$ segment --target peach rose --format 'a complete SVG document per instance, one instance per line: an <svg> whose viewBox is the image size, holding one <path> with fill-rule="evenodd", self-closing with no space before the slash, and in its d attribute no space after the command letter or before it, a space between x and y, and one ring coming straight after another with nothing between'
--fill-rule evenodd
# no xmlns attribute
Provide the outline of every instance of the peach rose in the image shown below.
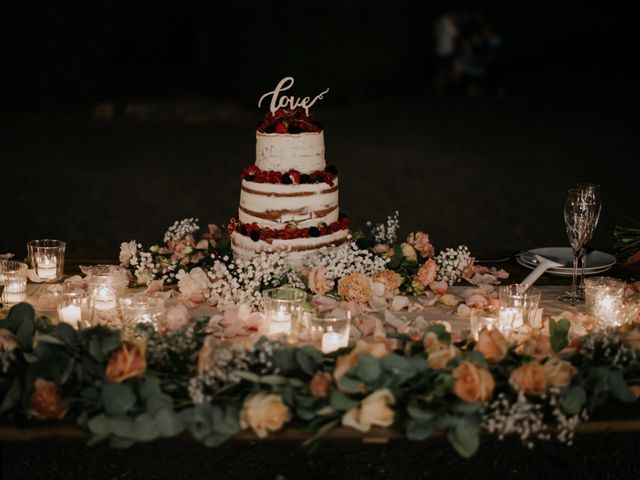
<svg viewBox="0 0 640 480"><path fill-rule="evenodd" d="M415 278L424 286L428 286L435 281L436 276L437 272L437 262L433 259L429 259L428 261L421 265Z"/></svg>
<svg viewBox="0 0 640 480"><path fill-rule="evenodd" d="M325 398L329 395L331 387L331 377L328 373L324 372L317 372L312 379L310 385L310 390L312 395L317 398Z"/></svg>
<svg viewBox="0 0 640 480"><path fill-rule="evenodd" d="M178 286L180 294L178 298L183 303L189 308L194 308L203 303L208 292L209 280L205 271L201 267L196 267L189 271L188 273L183 270L181 270L175 275L178 280Z"/></svg>
<svg viewBox="0 0 640 480"><path fill-rule="evenodd" d="M217 225L213 224L208 224L208 232L203 234L201 238L208 240L212 248L215 248L217 245L217 241L222 238L222 231Z"/></svg>
<svg viewBox="0 0 640 480"><path fill-rule="evenodd" d="M10 330L6 329L0 329L0 350L8 352L15 350L19 346L16 338L14 334Z"/></svg>
<svg viewBox="0 0 640 480"><path fill-rule="evenodd" d="M393 252L393 251L390 245L378 243L371 249L376 253L381 254L386 254L390 251Z"/></svg>
<svg viewBox="0 0 640 480"><path fill-rule="evenodd" d="M172 257L173 260L180 260L187 256L188 254L192 253L196 245L195 239L190 234L184 238L180 240L173 246Z"/></svg>
<svg viewBox="0 0 640 480"><path fill-rule="evenodd" d="M496 329L483 329L479 334L478 342L475 345L474 350L480 353L484 356L488 363L495 364L500 362L505 358L510 345L503 335Z"/></svg>
<svg viewBox="0 0 640 480"><path fill-rule="evenodd" d="M475 263L475 258L471 257L468 264L465 267L462 272L462 274L463 278L472 278L475 272L476 272Z"/></svg>
<svg viewBox="0 0 640 480"><path fill-rule="evenodd" d="M259 392L246 399L240 413L240 423L242 428L245 429L250 427L259 438L265 438L269 431L274 432L280 430L286 422L290 420L291 416L289 409L283 402L281 396L274 394L268 394L264 392Z"/></svg>
<svg viewBox="0 0 640 480"><path fill-rule="evenodd" d="M633 385L629 387L631 392L635 396L636 400L639 398L640 398L640 385Z"/></svg>
<svg viewBox="0 0 640 480"><path fill-rule="evenodd" d="M420 253L422 257L431 257L435 254L434 246L430 242L428 233L420 232L410 233L407 238L407 243L414 247L416 251Z"/></svg>
<svg viewBox="0 0 640 480"><path fill-rule="evenodd" d="M453 390L456 396L466 402L485 402L491 398L495 385L494 379L489 371L469 361L462 361L452 372L455 382Z"/></svg>
<svg viewBox="0 0 640 480"><path fill-rule="evenodd" d="M375 273L372 278L374 282L378 282L384 285L384 289L386 293L396 293L399 288L403 283L403 279L401 275L391 270L386 269Z"/></svg>
<svg viewBox="0 0 640 480"><path fill-rule="evenodd" d="M395 398L389 389L382 389L374 392L362 400L360 406L351 409L344 414L342 418L342 424L355 429L361 432L368 432L372 426L388 427L392 425L394 420L395 413L389 406L395 404Z"/></svg>
<svg viewBox="0 0 640 480"><path fill-rule="evenodd" d="M537 396L541 396L545 394L547 390L547 380L545 370L539 362L535 360L523 365L515 369L510 375L509 382L513 387L515 389L528 395Z"/></svg>
<svg viewBox="0 0 640 480"><path fill-rule="evenodd" d="M49 419L62 419L68 411L68 407L63 404L59 393L55 383L41 378L36 378L34 385L34 390L31 397L30 404L31 408L34 412L37 418L44 420Z"/></svg>
<svg viewBox="0 0 640 480"><path fill-rule="evenodd" d="M334 379L337 384L339 384L339 380L352 368L358 363L359 357L362 353L367 353L376 358L381 358L390 352L389 350L384 342L368 342L364 340L358 340L355 347L347 354L337 358L333 374Z"/></svg>
<svg viewBox="0 0 640 480"><path fill-rule="evenodd" d="M543 369L547 379L547 383L551 386L560 387L568 386L571 382L572 378L577 374L577 370L569 361L562 360L557 357L552 357L543 364Z"/></svg>
<svg viewBox="0 0 640 480"><path fill-rule="evenodd" d="M554 354L551 344L549 336L536 333L534 334L530 334L517 346L516 351L519 355L526 356L530 356L540 360L541 360Z"/></svg>
<svg viewBox="0 0 640 480"><path fill-rule="evenodd" d="M367 302L372 298L373 293L369 279L365 274L359 273L353 273L340 279L338 283L338 293L344 300L348 301Z"/></svg>
<svg viewBox="0 0 640 480"><path fill-rule="evenodd" d="M452 345L450 345L443 349L435 351L429 354L427 360L428 367L433 370L440 370L444 369L453 358L457 357L460 353L459 349Z"/></svg>
<svg viewBox="0 0 640 480"><path fill-rule="evenodd" d="M179 329L188 324L191 318L188 310L183 304L177 304L166 309L165 315L165 319L164 324L169 331L175 331Z"/></svg>
<svg viewBox="0 0 640 480"><path fill-rule="evenodd" d="M422 341L423 341L423 347L427 353L433 353L440 350L446 349L447 347L446 345L439 341L438 336L433 332L427 332L424 337Z"/></svg>
<svg viewBox="0 0 640 480"><path fill-rule="evenodd" d="M403 257L408 261L417 263L417 253L414 247L408 243L404 242L406 243L401 243L400 247L402 252Z"/></svg>
<svg viewBox="0 0 640 480"><path fill-rule="evenodd" d="M319 294L323 295L332 290L334 286L334 281L326 277L327 269L324 267L312 267L309 272L308 279L308 285L310 290L315 294Z"/></svg>
<svg viewBox="0 0 640 480"><path fill-rule="evenodd" d="M135 240L128 242L122 242L120 246L119 261L121 266L126 267L130 265L130 261L132 257L136 254L137 250L137 244Z"/></svg>
<svg viewBox="0 0 640 480"><path fill-rule="evenodd" d="M110 381L118 383L130 378L143 376L146 370L146 343L142 340L125 341L119 349L112 353L106 369L105 375Z"/></svg>

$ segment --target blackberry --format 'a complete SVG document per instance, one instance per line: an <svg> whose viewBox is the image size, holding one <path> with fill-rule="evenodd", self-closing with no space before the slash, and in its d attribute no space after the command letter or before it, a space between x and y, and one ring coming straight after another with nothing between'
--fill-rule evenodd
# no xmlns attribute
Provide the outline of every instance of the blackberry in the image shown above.
<svg viewBox="0 0 640 480"><path fill-rule="evenodd" d="M247 230L245 225L240 225L238 229L239 233L246 236L247 234Z"/></svg>
<svg viewBox="0 0 640 480"><path fill-rule="evenodd" d="M304 174L304 173L300 175L300 183L303 184L307 183L311 183L311 179L309 174Z"/></svg>
<svg viewBox="0 0 640 480"><path fill-rule="evenodd" d="M325 172L335 175L339 174L338 173L337 168L335 165L327 165L325 168Z"/></svg>
<svg viewBox="0 0 640 480"><path fill-rule="evenodd" d="M259 232L255 230L251 232L250 237L254 242L257 242L260 238Z"/></svg>
<svg viewBox="0 0 640 480"><path fill-rule="evenodd" d="M281 183L284 184L292 184L292 180L288 173L285 173L281 175Z"/></svg>
<svg viewBox="0 0 640 480"><path fill-rule="evenodd" d="M320 236L320 232L319 228L315 227L309 227L309 233L310 237L318 237Z"/></svg>
<svg viewBox="0 0 640 480"><path fill-rule="evenodd" d="M246 175L244 178L245 180L250 182L254 181L255 177L254 175Z"/></svg>

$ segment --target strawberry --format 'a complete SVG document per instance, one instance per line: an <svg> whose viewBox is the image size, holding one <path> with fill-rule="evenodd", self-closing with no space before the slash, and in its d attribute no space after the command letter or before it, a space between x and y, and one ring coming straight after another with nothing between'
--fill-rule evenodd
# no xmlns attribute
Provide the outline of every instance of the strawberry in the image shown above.
<svg viewBox="0 0 640 480"><path fill-rule="evenodd" d="M282 134L284 134L288 132L288 126L286 122L278 122L275 127L275 133Z"/></svg>

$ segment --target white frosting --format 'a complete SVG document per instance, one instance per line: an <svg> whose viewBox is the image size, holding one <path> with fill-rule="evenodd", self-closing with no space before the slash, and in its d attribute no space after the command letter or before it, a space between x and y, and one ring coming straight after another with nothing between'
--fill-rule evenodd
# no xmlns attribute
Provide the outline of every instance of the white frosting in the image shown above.
<svg viewBox="0 0 640 480"><path fill-rule="evenodd" d="M324 170L326 165L324 156L325 152L323 132L305 132L297 134L271 134L256 132L256 166L262 170L285 172L294 169L302 173L310 173Z"/></svg>
<svg viewBox="0 0 640 480"><path fill-rule="evenodd" d="M293 263L299 264L304 257L314 252L322 246L342 243L346 238L348 234L348 230L340 230L325 236L284 240L278 239L274 239L271 244L261 240L254 241L249 237L236 232L231 233L231 244L235 258L250 258L262 252L272 253L278 251L285 251L292 249L288 256ZM302 249L304 250L293 250L294 248Z"/></svg>
<svg viewBox="0 0 640 480"><path fill-rule="evenodd" d="M330 224L338 220L338 181L336 177L333 187L325 183L293 185L260 183L243 181L240 198L239 220L243 223L251 223L255 222L264 227L277 228L283 228L287 223L296 222L300 228L315 226L321 223ZM270 215L271 211L280 213L277 218L262 218ZM287 194L309 194L296 196L276 196Z"/></svg>

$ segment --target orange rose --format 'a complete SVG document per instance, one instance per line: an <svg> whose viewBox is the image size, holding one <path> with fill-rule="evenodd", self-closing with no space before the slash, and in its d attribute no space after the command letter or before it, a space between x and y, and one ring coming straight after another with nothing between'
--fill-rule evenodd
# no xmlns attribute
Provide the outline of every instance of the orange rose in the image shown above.
<svg viewBox="0 0 640 480"><path fill-rule="evenodd" d="M140 377L146 372L146 359L145 355L146 347L146 343L140 339L123 343L119 349L112 353L111 357L107 366L105 374L108 379L113 382L119 383L127 379L135 377Z"/></svg>
<svg viewBox="0 0 640 480"><path fill-rule="evenodd" d="M415 277L415 279L419 282L424 286L428 286L435 281L437 272L437 264L435 260L431 259L421 265Z"/></svg>
<svg viewBox="0 0 640 480"><path fill-rule="evenodd" d="M34 390L31 397L31 408L35 413L38 418L43 420L50 419L62 419L68 410L67 406L63 404L55 383L41 378L37 378L34 384Z"/></svg>
<svg viewBox="0 0 640 480"><path fill-rule="evenodd" d="M423 232L418 231L414 233L410 233L407 238L407 243L414 247L416 251L420 253L422 257L431 257L435 254L434 246L430 242L429 235Z"/></svg>
<svg viewBox="0 0 640 480"><path fill-rule="evenodd" d="M494 364L498 363L504 359L509 348L509 343L501 333L496 329L483 329L479 334L478 340L474 348L474 350L482 354L489 363Z"/></svg>
<svg viewBox="0 0 640 480"><path fill-rule="evenodd" d="M511 374L509 381L513 388L528 395L541 396L545 394L547 390L547 378L543 367L536 359L523 365L514 370Z"/></svg>
<svg viewBox="0 0 640 480"><path fill-rule="evenodd" d="M463 361L451 372L455 380L454 389L454 393L462 400L468 402L484 402L491 398L495 385L494 379L489 371L469 361Z"/></svg>
<svg viewBox="0 0 640 480"><path fill-rule="evenodd" d="M542 334L529 334L525 340L518 345L516 351L519 355L526 356L530 356L540 360L541 360L554 354L552 348L550 341L550 337Z"/></svg>
<svg viewBox="0 0 640 480"><path fill-rule="evenodd" d="M331 386L331 376L324 372L317 372L312 379L310 385L310 390L312 395L317 398L325 398L329 395Z"/></svg>
<svg viewBox="0 0 640 480"><path fill-rule="evenodd" d="M374 282L378 282L384 285L384 289L386 293L395 293L403 283L403 279L401 275L391 270L386 269L375 273L372 278Z"/></svg>

